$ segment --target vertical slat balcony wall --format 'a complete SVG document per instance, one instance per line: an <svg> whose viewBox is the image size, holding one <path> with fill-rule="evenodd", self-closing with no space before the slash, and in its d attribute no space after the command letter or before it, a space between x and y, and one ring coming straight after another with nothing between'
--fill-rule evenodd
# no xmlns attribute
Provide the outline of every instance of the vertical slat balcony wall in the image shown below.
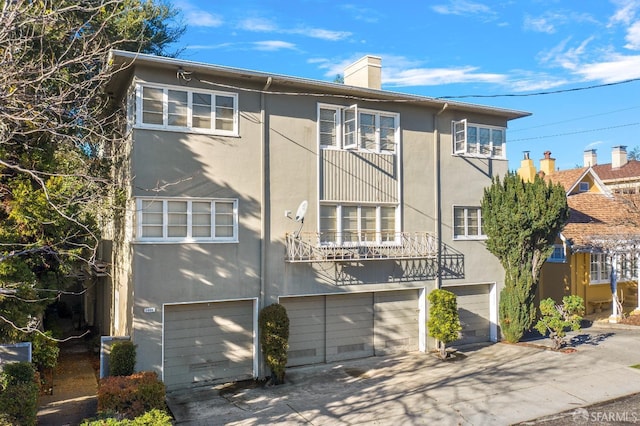
<svg viewBox="0 0 640 426"><path fill-rule="evenodd" d="M435 258L437 254L437 242L434 236L426 232L405 232L393 234L350 233L329 235L324 233L305 232L307 233L287 233L286 238L286 248L285 261L291 263L363 261L401 259L420 259Z"/></svg>

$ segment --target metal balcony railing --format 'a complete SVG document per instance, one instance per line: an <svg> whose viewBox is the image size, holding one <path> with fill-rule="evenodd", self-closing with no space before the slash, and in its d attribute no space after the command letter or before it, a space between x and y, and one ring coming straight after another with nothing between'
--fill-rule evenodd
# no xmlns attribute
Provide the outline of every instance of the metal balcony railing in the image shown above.
<svg viewBox="0 0 640 426"><path fill-rule="evenodd" d="M303 233L287 233L286 238L286 247L285 262L329 262L360 261L394 259L419 259L434 258L437 254L437 242L434 236L426 232L376 233L351 233L335 234L307 232Z"/></svg>

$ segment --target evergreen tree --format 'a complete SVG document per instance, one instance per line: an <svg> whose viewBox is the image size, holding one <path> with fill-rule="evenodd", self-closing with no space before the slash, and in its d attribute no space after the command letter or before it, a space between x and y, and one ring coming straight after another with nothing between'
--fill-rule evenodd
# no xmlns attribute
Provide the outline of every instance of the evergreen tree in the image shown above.
<svg viewBox="0 0 640 426"><path fill-rule="evenodd" d="M123 118L104 89L106 83L117 70L108 63L110 49L117 48L160 54L182 34L184 27L176 23L177 11L167 4L153 0L90 0L79 2L72 0L0 0L0 204L0 341L15 341L23 333L33 330L33 322L54 299L58 290L65 288L86 265L94 262L99 238L99 217L110 192L108 174L110 160L100 155L105 145L121 143L124 137L121 133Z"/></svg>
<svg viewBox="0 0 640 426"><path fill-rule="evenodd" d="M501 181L499 177L494 178L491 186L485 189L482 204L483 229L488 238L486 242L487 249L499 259L505 271L505 286L501 292L499 306L499 316L502 333L505 339L510 342L518 342L525 331L531 328L536 316L534 301L541 268L547 257L552 253L554 241L568 220L569 212L564 188L558 184L546 183L536 175L534 182L524 182L517 174L509 173Z"/></svg>

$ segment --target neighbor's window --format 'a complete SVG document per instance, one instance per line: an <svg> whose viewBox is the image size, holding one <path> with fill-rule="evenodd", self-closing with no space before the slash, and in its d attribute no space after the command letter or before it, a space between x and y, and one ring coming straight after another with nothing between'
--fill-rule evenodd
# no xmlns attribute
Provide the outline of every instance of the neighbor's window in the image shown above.
<svg viewBox="0 0 640 426"><path fill-rule="evenodd" d="M550 256L547 259L548 262L561 263L562 263L566 262L566 258L564 246L561 244L554 244L554 249Z"/></svg>
<svg viewBox="0 0 640 426"><path fill-rule="evenodd" d="M506 129L503 127L490 126L470 123L466 120L454 121L452 130L453 140L453 154L468 155L482 157L498 158L502 159L506 158Z"/></svg>
<svg viewBox="0 0 640 426"><path fill-rule="evenodd" d="M321 204L320 209L320 235L321 243L327 243L351 245L358 244L379 244L396 242L398 234L396 215L396 206L386 205L359 205Z"/></svg>
<svg viewBox="0 0 640 426"><path fill-rule="evenodd" d="M138 241L172 242L207 241L211 242L232 241L237 241L238 228L237 211L237 201L224 199L211 200L207 199L180 199L138 198L137 203L137 212L138 232L137 237Z"/></svg>
<svg viewBox="0 0 640 426"><path fill-rule="evenodd" d="M637 280L638 276L638 268L637 255L632 253L627 253L619 256L618 261L618 269L619 281L628 280Z"/></svg>
<svg viewBox="0 0 640 426"><path fill-rule="evenodd" d="M482 225L481 207L462 207L454 206L454 239L483 239L487 237L483 234Z"/></svg>
<svg viewBox="0 0 640 426"><path fill-rule="evenodd" d="M199 90L189 90L157 86L138 85L136 91L135 101L137 105L129 105L129 114L135 114L135 124L140 127L147 127L159 129L187 131L228 135L238 135L238 103L237 94Z"/></svg>
<svg viewBox="0 0 640 426"><path fill-rule="evenodd" d="M318 111L318 127L319 143L320 147L390 153L396 152L399 140L399 114L378 111L361 109L356 105L345 107L330 105L320 105Z"/></svg>
<svg viewBox="0 0 640 426"><path fill-rule="evenodd" d="M606 255L599 253L592 253L590 256L590 284L601 284L610 282L610 273L611 271L610 264Z"/></svg>

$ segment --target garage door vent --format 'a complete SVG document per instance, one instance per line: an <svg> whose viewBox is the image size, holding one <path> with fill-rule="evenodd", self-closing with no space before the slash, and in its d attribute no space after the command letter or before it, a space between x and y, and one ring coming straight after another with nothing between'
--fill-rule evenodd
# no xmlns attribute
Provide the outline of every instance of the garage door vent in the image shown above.
<svg viewBox="0 0 640 426"><path fill-rule="evenodd" d="M288 358L290 359L308 357L315 357L316 355L316 350L317 349L314 348L310 349L306 349L289 351L288 354Z"/></svg>
<svg viewBox="0 0 640 426"><path fill-rule="evenodd" d="M409 346L411 342L409 338L402 338L404 339L389 340L385 341L385 348L393 348L400 347Z"/></svg>
<svg viewBox="0 0 640 426"><path fill-rule="evenodd" d="M337 347L337 353L339 354L351 352L360 352L365 350L364 346L364 342L359 344L342 345Z"/></svg>
<svg viewBox="0 0 640 426"><path fill-rule="evenodd" d="M191 372L195 371L206 370L216 368L229 368L229 360L222 360L220 361L215 361L199 363L189 365L189 371Z"/></svg>

